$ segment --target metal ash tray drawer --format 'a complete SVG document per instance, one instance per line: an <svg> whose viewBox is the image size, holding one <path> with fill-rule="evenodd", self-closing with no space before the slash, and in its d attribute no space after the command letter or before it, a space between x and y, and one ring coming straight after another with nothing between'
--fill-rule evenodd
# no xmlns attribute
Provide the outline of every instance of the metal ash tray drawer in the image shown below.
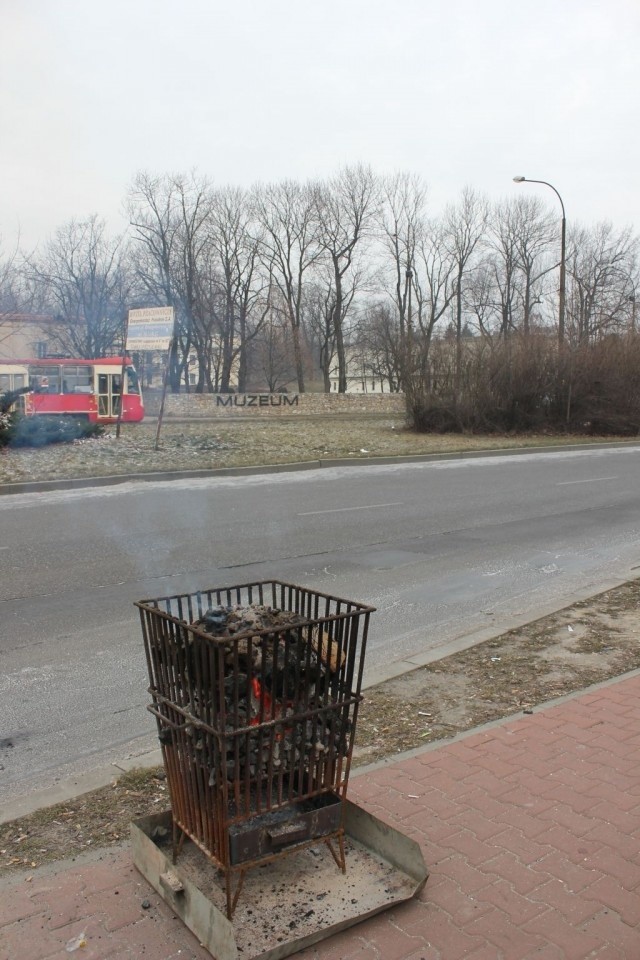
<svg viewBox="0 0 640 960"><path fill-rule="evenodd" d="M341 814L341 803L339 798L333 794L324 794L252 818L229 828L230 860L235 865L264 857L313 838L319 839L338 830L340 826Z"/></svg>

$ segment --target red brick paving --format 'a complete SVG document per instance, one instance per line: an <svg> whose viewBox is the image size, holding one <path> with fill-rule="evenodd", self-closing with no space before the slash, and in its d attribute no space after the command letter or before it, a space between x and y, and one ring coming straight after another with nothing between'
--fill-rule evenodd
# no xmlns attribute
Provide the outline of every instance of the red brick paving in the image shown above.
<svg viewBox="0 0 640 960"><path fill-rule="evenodd" d="M350 797L420 842L431 876L419 896L407 904L378 915L297 955L305 960L640 960L640 741L640 675L633 674L564 701L369 770L353 778ZM84 960L206 960L210 956L132 866L128 849L34 873L31 881L4 879L0 890L0 960L64 960L68 941L84 931L88 945L76 954Z"/></svg>

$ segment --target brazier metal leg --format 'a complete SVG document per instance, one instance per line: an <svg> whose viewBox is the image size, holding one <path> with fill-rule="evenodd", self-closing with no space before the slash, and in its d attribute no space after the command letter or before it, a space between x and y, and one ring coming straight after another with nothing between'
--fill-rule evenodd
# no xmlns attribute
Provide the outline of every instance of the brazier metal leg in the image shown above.
<svg viewBox="0 0 640 960"><path fill-rule="evenodd" d="M344 834L340 833L337 838L338 839L339 851L335 851L331 838L326 838L325 842L333 857L333 858L343 874L346 873L346 858L344 840Z"/></svg>
<svg viewBox="0 0 640 960"><path fill-rule="evenodd" d="M173 820L172 843L172 862L175 864L184 844L185 836L185 832ZM180 835L178 838L178 832Z"/></svg>
<svg viewBox="0 0 640 960"><path fill-rule="evenodd" d="M240 871L235 893L232 893L232 872L227 870L225 877L227 912L227 918L231 921L235 911L245 878L246 870Z"/></svg>

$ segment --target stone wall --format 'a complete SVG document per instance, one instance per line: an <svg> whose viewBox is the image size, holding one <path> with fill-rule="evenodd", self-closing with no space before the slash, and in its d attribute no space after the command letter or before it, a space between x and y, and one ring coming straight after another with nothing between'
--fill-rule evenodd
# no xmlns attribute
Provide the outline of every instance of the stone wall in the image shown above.
<svg viewBox="0 0 640 960"><path fill-rule="evenodd" d="M286 394L253 393L241 394L170 394L166 395L164 415L166 419L176 418L189 419L222 417L292 417L341 415L346 416L382 416L386 415L405 416L405 400L403 394L326 394L322 393ZM146 414L155 415L159 413L161 397L157 394L145 394Z"/></svg>

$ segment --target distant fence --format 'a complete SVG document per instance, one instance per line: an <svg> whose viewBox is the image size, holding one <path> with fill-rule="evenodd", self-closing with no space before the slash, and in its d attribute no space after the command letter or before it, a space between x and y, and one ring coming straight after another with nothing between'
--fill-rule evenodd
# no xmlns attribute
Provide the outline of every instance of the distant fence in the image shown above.
<svg viewBox="0 0 640 960"><path fill-rule="evenodd" d="M278 417L331 416L335 415L350 416L404 416L406 411L404 394L374 394L274 393L206 394L167 394L164 414L166 418L182 418L187 419L237 417ZM145 397L145 410L150 415L157 415L160 407L160 395L147 393Z"/></svg>

